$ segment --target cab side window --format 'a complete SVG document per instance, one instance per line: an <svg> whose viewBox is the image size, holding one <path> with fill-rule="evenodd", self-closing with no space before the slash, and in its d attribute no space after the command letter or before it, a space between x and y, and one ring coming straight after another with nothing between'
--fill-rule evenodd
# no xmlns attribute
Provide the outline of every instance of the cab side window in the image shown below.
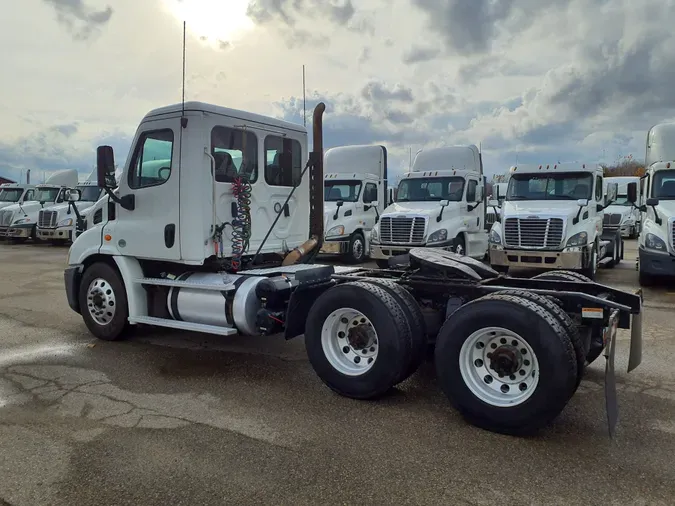
<svg viewBox="0 0 675 506"><path fill-rule="evenodd" d="M26 192L23 200L25 201L25 202L34 200L34 190L31 189Z"/></svg>
<svg viewBox="0 0 675 506"><path fill-rule="evenodd" d="M211 153L215 161L215 181L222 183L232 183L237 177L245 177L251 184L258 180L258 140L254 132L240 128L233 128L221 126L215 126L211 133Z"/></svg>
<svg viewBox="0 0 675 506"><path fill-rule="evenodd" d="M272 186L280 186L293 187L300 184L302 169L302 151L300 142L296 140L273 135L269 135L265 138L264 145L265 182Z"/></svg>
<svg viewBox="0 0 675 506"><path fill-rule="evenodd" d="M475 202L476 198L476 190L478 183L476 180L469 180L467 186L467 190L466 201L470 203Z"/></svg>
<svg viewBox="0 0 675 506"><path fill-rule="evenodd" d="M598 202L602 201L603 197L603 181L602 177L598 176L596 176L596 182L595 195L596 199Z"/></svg>
<svg viewBox="0 0 675 506"><path fill-rule="evenodd" d="M367 183L365 187L363 200L366 205L370 203L378 200L377 185L373 183Z"/></svg>
<svg viewBox="0 0 675 506"><path fill-rule="evenodd" d="M137 189L161 185L168 180L171 174L174 137L172 129L163 129L143 133L139 138L129 168L128 183L130 188Z"/></svg>

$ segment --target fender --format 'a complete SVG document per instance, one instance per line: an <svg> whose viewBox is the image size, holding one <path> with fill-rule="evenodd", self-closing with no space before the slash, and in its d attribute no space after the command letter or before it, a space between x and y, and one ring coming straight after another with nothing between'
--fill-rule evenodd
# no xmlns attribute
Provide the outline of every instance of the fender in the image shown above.
<svg viewBox="0 0 675 506"><path fill-rule="evenodd" d="M137 259L133 257L115 255L113 257L121 276L127 295L129 318L136 317L148 316L147 299L147 295L142 285L134 280L144 278L144 273Z"/></svg>

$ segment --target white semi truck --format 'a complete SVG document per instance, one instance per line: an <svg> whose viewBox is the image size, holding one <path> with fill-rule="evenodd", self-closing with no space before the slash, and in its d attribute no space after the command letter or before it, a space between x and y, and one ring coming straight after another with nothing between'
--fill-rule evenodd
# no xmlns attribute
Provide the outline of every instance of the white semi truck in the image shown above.
<svg viewBox="0 0 675 506"><path fill-rule="evenodd" d="M477 147L470 145L423 150L417 153L411 171L403 175L399 184L396 201L385 209L378 224L371 233L371 255L383 269L388 266L390 258L407 253L412 248L424 246L444 249L478 259L484 259L488 245L488 235L485 229L484 180L481 156Z"/></svg>
<svg viewBox="0 0 675 506"><path fill-rule="evenodd" d="M0 185L0 209L3 209L9 206L17 204L22 204L26 201L30 201L33 197L34 191L34 185L21 183L4 183Z"/></svg>
<svg viewBox="0 0 675 506"><path fill-rule="evenodd" d="M590 279L594 279L599 265L612 267L621 261L622 239L617 229L603 233L603 210L616 199L617 184L608 184L605 191L602 166L595 164L567 163L546 165L520 165L512 167L508 189L500 214L490 233L490 265L501 272L507 272L510 267L525 267L541 269L558 269L579 271ZM493 201L489 204L496 208L498 203Z"/></svg>
<svg viewBox="0 0 675 506"><path fill-rule="evenodd" d="M324 213L326 234L321 253L342 256L352 263L360 263L366 259L370 250L370 234L387 205L389 192L387 186L387 152L385 146L355 145L331 148L326 151L324 162L325 177L324 188Z"/></svg>
<svg viewBox="0 0 675 506"><path fill-rule="evenodd" d="M56 244L69 242L74 239L77 226L78 215L95 204L102 195L102 189L98 187L96 179L97 175L94 170L86 181L80 182L76 187L80 193L79 201L74 203L68 202L52 206L46 209L41 209L38 214L36 233L38 239L52 242Z"/></svg>
<svg viewBox="0 0 675 506"><path fill-rule="evenodd" d="M35 186L33 194L29 200L9 206L0 211L0 238L7 238L19 241L24 241L30 238L37 239L37 227L40 210L49 210L65 202L66 190L77 187L78 177L77 170L71 169L56 172L49 177L44 184L39 184Z"/></svg>
<svg viewBox="0 0 675 506"><path fill-rule="evenodd" d="M628 186L628 199L641 211L642 221L642 229L638 241L638 261L639 281L642 286L651 286L658 277L672 279L675 275L675 123L663 123L653 126L648 132L646 146L645 165L646 169L643 202L639 200L639 185L631 182Z"/></svg>
<svg viewBox="0 0 675 506"><path fill-rule="evenodd" d="M323 102L315 108L313 120L313 153L308 153L307 131L301 126L259 115L198 102L188 102L150 111L140 122L119 184L115 182L113 148L101 145L97 150L98 183L109 196L100 218L79 235L70 247L64 279L68 303L83 319L90 332L101 339L116 341L143 325L214 334L283 335L287 340L304 334L309 361L320 379L338 394L359 400L380 397L415 372L433 341L440 386L468 421L495 432L527 435L545 426L563 410L582 379L591 338L608 346L607 392L610 429L616 424L613 364L617 327L632 329L629 371L641 362L641 299L638 295L549 272L549 279L518 279L501 276L477 260L435 248L415 248L392 269L371 269L360 266L339 267L312 264L324 241ZM576 332L579 325L592 325L588 338ZM70 202L79 200L79 190L68 191ZM461 186L477 177L462 174Z"/></svg>
<svg viewBox="0 0 675 506"><path fill-rule="evenodd" d="M637 201L641 202L641 194L640 190L641 182L641 178L636 176L619 176L615 177L605 177L605 184L617 183L618 187L617 199L604 210L603 231L615 230L619 230L622 237L634 239L639 236L641 228L641 211L629 201L627 191L628 184L633 183L637 184Z"/></svg>

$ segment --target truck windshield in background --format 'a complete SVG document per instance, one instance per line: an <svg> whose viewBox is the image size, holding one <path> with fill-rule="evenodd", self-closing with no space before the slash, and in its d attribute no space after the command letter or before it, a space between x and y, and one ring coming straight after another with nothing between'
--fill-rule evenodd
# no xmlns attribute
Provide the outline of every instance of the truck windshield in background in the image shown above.
<svg viewBox="0 0 675 506"><path fill-rule="evenodd" d="M664 200L675 200L675 170L664 170L655 172L653 177L652 192L652 197Z"/></svg>
<svg viewBox="0 0 675 506"><path fill-rule="evenodd" d="M331 202L343 201L348 202L357 202L359 198L362 185L360 181L342 181L337 180L329 182L327 180L324 185L324 201Z"/></svg>
<svg viewBox="0 0 675 506"><path fill-rule="evenodd" d="M632 206L632 205L628 200L627 195L618 195L616 199L612 204L612 205L621 206Z"/></svg>
<svg viewBox="0 0 675 506"><path fill-rule="evenodd" d="M6 189L0 190L0 202L18 202L23 192L23 189L15 188L17 189Z"/></svg>
<svg viewBox="0 0 675 506"><path fill-rule="evenodd" d="M60 188L44 188L40 189L37 189L32 200L40 202L55 202L58 195L61 190Z"/></svg>
<svg viewBox="0 0 675 506"><path fill-rule="evenodd" d="M521 174L512 174L509 183L506 200L510 201L529 200L569 200L592 199L593 177L590 173L565 173L551 174L523 173Z"/></svg>
<svg viewBox="0 0 675 506"><path fill-rule="evenodd" d="M80 201L91 202L97 202L101 192L99 186L92 186L86 185L88 186L78 186L77 188L81 193Z"/></svg>
<svg viewBox="0 0 675 506"><path fill-rule="evenodd" d="M442 201L440 200L457 201L462 201L465 180L461 177L446 177L442 178L414 178L402 180L399 185L397 197L397 202Z"/></svg>

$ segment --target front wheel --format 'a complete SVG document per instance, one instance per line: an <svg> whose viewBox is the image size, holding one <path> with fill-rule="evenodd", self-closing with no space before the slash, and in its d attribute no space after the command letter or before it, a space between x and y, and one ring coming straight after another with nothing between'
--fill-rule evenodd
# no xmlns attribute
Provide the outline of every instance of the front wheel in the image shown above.
<svg viewBox="0 0 675 506"><path fill-rule="evenodd" d="M355 232L352 236L349 245L349 251L347 259L351 263L360 263L364 261L365 257L365 240L363 235L359 232Z"/></svg>
<svg viewBox="0 0 675 506"><path fill-rule="evenodd" d="M463 256L467 254L466 250L466 246L464 236L460 233L455 239L452 249L453 252L459 255L463 255Z"/></svg>
<svg viewBox="0 0 675 506"><path fill-rule="evenodd" d="M594 244L591 252L588 265L582 270L582 274L591 280L595 280L597 271L598 261L598 248L597 244Z"/></svg>
<svg viewBox="0 0 675 506"><path fill-rule="evenodd" d="M91 333L99 339L110 341L119 340L123 338L128 327L128 305L125 287L118 272L108 264L100 262L93 264L85 270L80 283L79 296L80 307L84 322Z"/></svg>

